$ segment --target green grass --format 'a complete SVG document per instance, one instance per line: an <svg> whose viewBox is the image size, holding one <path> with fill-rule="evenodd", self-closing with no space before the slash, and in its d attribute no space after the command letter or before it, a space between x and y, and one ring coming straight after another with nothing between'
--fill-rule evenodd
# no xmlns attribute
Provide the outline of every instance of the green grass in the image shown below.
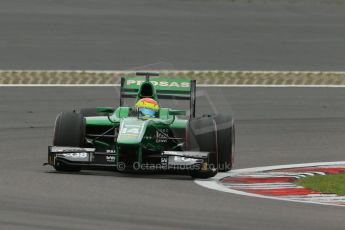
<svg viewBox="0 0 345 230"><path fill-rule="evenodd" d="M298 180L297 184L306 188L323 193L333 193L339 195L345 195L345 174L334 174L330 175L320 176L315 176L303 178Z"/></svg>

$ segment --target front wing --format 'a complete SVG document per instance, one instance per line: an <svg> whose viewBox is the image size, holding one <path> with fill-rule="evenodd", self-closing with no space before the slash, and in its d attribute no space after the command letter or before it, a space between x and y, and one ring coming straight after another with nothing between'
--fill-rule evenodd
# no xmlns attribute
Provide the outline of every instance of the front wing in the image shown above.
<svg viewBox="0 0 345 230"><path fill-rule="evenodd" d="M68 166L78 167L86 169L90 169L97 168L97 169L104 168L123 171L129 165L124 165L124 162L119 162L115 150L109 150L106 152L97 152L95 148L64 147L58 146L48 146L48 161L47 165L55 166L61 163ZM183 151L165 151L159 155L151 156L155 163L145 162L134 162L130 168L140 170L157 170L198 171L207 171L209 167L210 161L211 153L207 152ZM157 165L157 157L160 158L160 163Z"/></svg>

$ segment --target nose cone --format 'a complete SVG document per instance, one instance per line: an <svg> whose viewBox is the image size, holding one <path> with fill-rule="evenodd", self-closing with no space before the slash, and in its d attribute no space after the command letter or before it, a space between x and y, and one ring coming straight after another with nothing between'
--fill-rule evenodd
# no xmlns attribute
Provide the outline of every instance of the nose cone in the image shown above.
<svg viewBox="0 0 345 230"><path fill-rule="evenodd" d="M145 133L149 120L142 120L138 119L135 117L129 117L131 118L126 118L121 121L119 133L117 140L117 143L120 144L139 145L141 142Z"/></svg>

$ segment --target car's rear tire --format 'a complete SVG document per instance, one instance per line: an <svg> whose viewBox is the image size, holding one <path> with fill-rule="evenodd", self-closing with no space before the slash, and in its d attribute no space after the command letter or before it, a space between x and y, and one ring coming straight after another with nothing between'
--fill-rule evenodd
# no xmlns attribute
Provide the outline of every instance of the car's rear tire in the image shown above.
<svg viewBox="0 0 345 230"><path fill-rule="evenodd" d="M201 151L210 152L211 154L210 164L207 171L203 170L192 170L190 174L194 178L207 178L212 177L216 175L218 171L217 167L218 163L217 137L216 125L214 120L209 117L202 117L195 119L190 119L187 131L187 137L186 150L197 151Z"/></svg>
<svg viewBox="0 0 345 230"><path fill-rule="evenodd" d="M82 114L74 112L63 112L58 115L55 123L53 143L54 146L80 147L83 147L85 144L85 120L82 115ZM57 171L80 171L82 168L69 166L62 162L58 162L54 167Z"/></svg>
<svg viewBox="0 0 345 230"><path fill-rule="evenodd" d="M231 170L233 166L235 146L235 128L234 121L231 115L222 113L214 116L214 120L215 120L217 126L218 146L218 170L221 172L225 172Z"/></svg>

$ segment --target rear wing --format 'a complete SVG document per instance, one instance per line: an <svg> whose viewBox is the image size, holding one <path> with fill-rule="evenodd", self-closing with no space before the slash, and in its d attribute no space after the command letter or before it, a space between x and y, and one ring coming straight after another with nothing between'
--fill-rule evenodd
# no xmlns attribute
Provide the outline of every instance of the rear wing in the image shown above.
<svg viewBox="0 0 345 230"><path fill-rule="evenodd" d="M124 106L124 98L136 98L139 92L141 86L143 82L150 81L154 86L156 91L157 99L162 99L190 100L190 116L195 117L196 88L196 81L194 80L179 79L163 78L150 78L150 76L158 76L158 73L146 72L138 72L136 77L125 77L121 78L120 102L120 106Z"/></svg>

